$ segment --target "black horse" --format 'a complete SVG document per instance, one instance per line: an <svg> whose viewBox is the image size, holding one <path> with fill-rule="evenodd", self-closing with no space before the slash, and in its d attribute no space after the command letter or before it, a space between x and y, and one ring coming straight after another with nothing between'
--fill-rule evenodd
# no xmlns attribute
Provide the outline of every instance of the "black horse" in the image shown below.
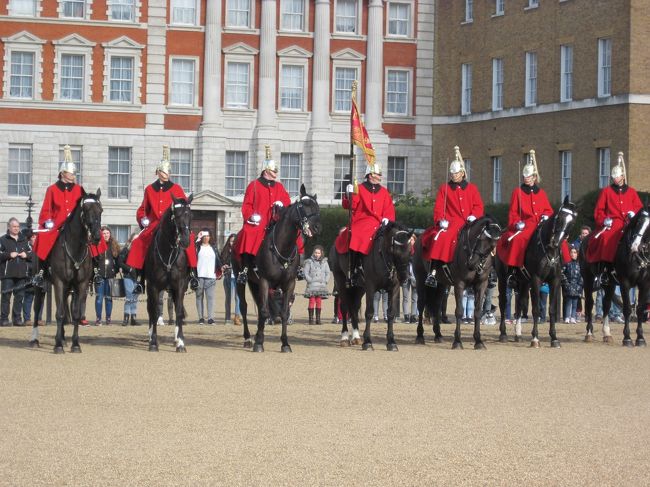
<svg viewBox="0 0 650 487"><path fill-rule="evenodd" d="M258 321L254 344L252 342L247 317L246 284L237 283L237 289L243 321L244 343L245 348L253 347L254 352L264 352L264 330L266 322L270 315L268 302L270 288L282 293L281 319L282 319L281 352L292 352L287 335L287 327L289 315L289 304L294 291L299 264L298 248L296 242L301 231L304 237L310 238L320 233L320 209L315 195L306 194L305 186L301 184L299 197L297 201L285 208L281 209L277 215L277 221L272 221L267 228L264 239L256 256L255 268L248 268L247 282L258 309ZM240 257L233 254L232 264L234 273L238 275L242 267Z"/></svg>
<svg viewBox="0 0 650 487"><path fill-rule="evenodd" d="M516 280L518 285L513 290L515 294L516 310L515 341L521 341L521 317L523 313L523 306L529 293L532 305L532 314L533 322L531 347L539 348L538 328L539 314L539 291L543 282L547 282L549 286L549 315L551 344L552 348L560 348L560 343L556 333L556 313L558 297L558 292L561 288L561 282L563 275L563 260L561 248L577 218L576 206L566 196L560 207L551 218L541 220L534 232L525 252L524 267L523 272L518 272ZM499 305L501 316L499 342L507 342L505 318L507 275L508 268L497 256L496 269L498 278L499 294Z"/></svg>
<svg viewBox="0 0 650 487"><path fill-rule="evenodd" d="M346 287L349 253L339 254L334 245L329 252L329 261L339 293L342 315L341 346L348 346L350 342L347 324L348 312L351 320L353 331L352 344L360 344L358 312L359 313L362 297L366 295L365 322L362 350L373 350L370 328L374 313L373 298L376 291L385 290L389 293L387 312L388 325L387 332L387 351L398 351L394 336L393 326L395 311L399 309L399 296L400 284L408 278L408 267L414 240L412 231L397 222L389 222L378 229L374 237L370 253L364 257L362 262L364 287L356 286Z"/></svg>
<svg viewBox="0 0 650 487"><path fill-rule="evenodd" d="M193 197L191 193L187 199L182 198L178 199L172 195L172 204L162 216L160 222L153 235L153 241L146 254L144 270L145 274L147 291L147 309L149 317L149 351L158 351L157 326L164 323L164 318L159 307L159 298L161 291L168 290L176 311L175 346L177 352L186 352L183 330L184 309L183 300L188 284L188 278L189 274L185 250L190 244L191 209L190 205Z"/></svg>
<svg viewBox="0 0 650 487"><path fill-rule="evenodd" d="M440 266L437 270L438 279L436 288L426 286L425 282L428 272L428 262L423 260L421 238L416 244L414 263L414 272L416 277L418 298L418 322L416 343L424 344L423 314L425 306L433 321L434 341L442 342L442 335L440 330L441 306L447 287L454 286L456 326L452 349L462 349L460 325L463 314L462 298L464 289L473 288L475 297L474 322L474 349L485 349L480 332L481 305L487 289L489 275L493 265L493 256L497 241L502 233L501 228L493 217L487 215L463 226L459 232L458 241L452 262L445 269Z"/></svg>
<svg viewBox="0 0 650 487"><path fill-rule="evenodd" d="M608 279L602 284L603 294L603 324L602 329L604 342L609 343L613 342L609 322L609 313L616 284L620 284L621 296L623 303L623 312L625 319L623 345L630 347L634 345L630 337L630 330L629 323L632 310L630 302L629 292L631 288L638 287L637 310L637 346L646 346L642 326L646 304L650 298L650 214L647 207L637 213L627 224L617 247L614 264L613 272L609 271ZM600 271L598 263L587 263L585 257L586 249L591 236L582 241L580 256L580 261L584 284L586 329L585 342L593 342L593 297L595 277Z"/></svg>
<svg viewBox="0 0 650 487"><path fill-rule="evenodd" d="M78 328L85 310L88 287L93 275L93 267L89 244L98 245L101 238L101 221L102 207L100 202L101 192L99 188L95 194L83 193L78 203L63 225L48 258L49 275L54 290L56 309L57 330L55 340L54 353L64 353L65 334L64 323L70 318L74 327L70 352L81 352L78 334ZM30 346L39 347L39 318L43 306L44 290L38 286L34 286L34 318ZM68 307L68 296L71 296L71 303Z"/></svg>

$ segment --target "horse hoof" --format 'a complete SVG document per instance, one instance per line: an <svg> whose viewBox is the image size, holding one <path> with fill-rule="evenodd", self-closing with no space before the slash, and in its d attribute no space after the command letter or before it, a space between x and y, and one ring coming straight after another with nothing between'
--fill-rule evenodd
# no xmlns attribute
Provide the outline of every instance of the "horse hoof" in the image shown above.
<svg viewBox="0 0 650 487"><path fill-rule="evenodd" d="M340 339L339 345L341 348L345 348L350 347L350 341L348 340L342 339L341 341Z"/></svg>
<svg viewBox="0 0 650 487"><path fill-rule="evenodd" d="M613 338L610 334L610 336L604 336L603 338L603 342L606 343L610 344L613 343Z"/></svg>
<svg viewBox="0 0 650 487"><path fill-rule="evenodd" d="M593 335L589 334L587 334L584 339L585 344L586 343L590 343L593 342Z"/></svg>
<svg viewBox="0 0 650 487"><path fill-rule="evenodd" d="M187 351L185 346L180 346L176 347L176 352L186 353Z"/></svg>
<svg viewBox="0 0 650 487"><path fill-rule="evenodd" d="M462 342L456 341L452 343L452 350L460 349L460 350L464 349Z"/></svg>
<svg viewBox="0 0 650 487"><path fill-rule="evenodd" d="M417 336L415 340L415 343L419 345L423 345L425 344L425 340L423 336Z"/></svg>
<svg viewBox="0 0 650 487"><path fill-rule="evenodd" d="M515 335L514 340L516 342L522 342L523 340L521 335Z"/></svg>
<svg viewBox="0 0 650 487"><path fill-rule="evenodd" d="M503 334L499 336L499 342L502 343L506 343L508 342L508 338L506 334Z"/></svg>
<svg viewBox="0 0 650 487"><path fill-rule="evenodd" d="M73 345L71 348L70 352L73 353L81 353L81 349L79 345Z"/></svg>
<svg viewBox="0 0 650 487"><path fill-rule="evenodd" d="M32 348L40 348L40 345L39 340L32 340L29 342L29 346Z"/></svg>
<svg viewBox="0 0 650 487"><path fill-rule="evenodd" d="M152 352L158 352L159 350L158 345L156 344L150 344L149 347L149 351Z"/></svg>
<svg viewBox="0 0 650 487"><path fill-rule="evenodd" d="M54 349L54 353L57 354L64 354L64 347L62 346L56 346Z"/></svg>
<svg viewBox="0 0 650 487"><path fill-rule="evenodd" d="M534 348L539 349L540 347L539 341L535 340L532 340L530 344L530 348Z"/></svg>
<svg viewBox="0 0 650 487"><path fill-rule="evenodd" d="M486 350L486 347L484 343L482 342L477 342L476 344L475 342L474 349L477 350Z"/></svg>
<svg viewBox="0 0 650 487"><path fill-rule="evenodd" d="M624 339L622 343L625 347L631 348L635 345L633 345L633 341L629 338L625 339Z"/></svg>
<svg viewBox="0 0 650 487"><path fill-rule="evenodd" d="M396 343L387 343L386 347L387 349L387 351L398 351L398 345L397 347Z"/></svg>
<svg viewBox="0 0 650 487"><path fill-rule="evenodd" d="M441 334L440 336L436 336L434 339L434 343L443 343L444 341L443 337Z"/></svg>
<svg viewBox="0 0 650 487"><path fill-rule="evenodd" d="M637 338L636 343L635 341L636 346L646 347L646 342L644 338Z"/></svg>
<svg viewBox="0 0 650 487"><path fill-rule="evenodd" d="M374 349L371 342L370 344L369 342L367 343L363 343L362 348L362 350L367 351L374 351Z"/></svg>
<svg viewBox="0 0 650 487"><path fill-rule="evenodd" d="M351 342L351 344L356 346L364 344L361 338L354 338Z"/></svg>
<svg viewBox="0 0 650 487"><path fill-rule="evenodd" d="M243 347L246 348L252 348L253 342L251 339L248 339L244 341Z"/></svg>
<svg viewBox="0 0 650 487"><path fill-rule="evenodd" d="M284 353L292 353L292 349L291 349L290 345L283 345L281 348L281 352Z"/></svg>
<svg viewBox="0 0 650 487"><path fill-rule="evenodd" d="M556 339L551 341L551 347L554 348L561 348L561 346L560 341Z"/></svg>
<svg viewBox="0 0 650 487"><path fill-rule="evenodd" d="M254 344L252 351L255 352L260 352L258 353L264 352L264 348L262 344L256 344L258 343Z"/></svg>

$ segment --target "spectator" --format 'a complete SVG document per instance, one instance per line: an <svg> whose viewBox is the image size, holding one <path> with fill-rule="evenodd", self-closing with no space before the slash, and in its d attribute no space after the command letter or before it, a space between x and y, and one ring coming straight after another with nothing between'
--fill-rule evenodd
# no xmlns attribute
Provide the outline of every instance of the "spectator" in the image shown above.
<svg viewBox="0 0 650 487"><path fill-rule="evenodd" d="M138 295L133 292L137 279L137 271L126 263L131 246L132 241L137 237L138 233L134 232L130 236L127 242L118 255L118 267L122 274L124 281L125 294L124 319L121 326L127 326L130 321L131 326L137 326L138 324L136 320Z"/></svg>
<svg viewBox="0 0 650 487"><path fill-rule="evenodd" d="M402 323L417 323L417 300L418 298L416 286L416 281L413 269L412 257L409 261L409 268L408 277L405 282L401 285L403 318Z"/></svg>
<svg viewBox="0 0 650 487"><path fill-rule="evenodd" d="M306 282L306 288L304 296L309 299L308 307L309 325L321 325L321 317L322 299L328 298L328 284L330 276L330 271L327 258L323 256L324 251L322 246L316 245L313 250L311 257L305 260L304 267L304 278Z"/></svg>
<svg viewBox="0 0 650 487"><path fill-rule="evenodd" d="M235 316L233 322L235 326L241 326L241 314L239 306L239 298L236 291L236 277L233 272L232 267L232 254L234 242L237 234L231 233L228 237L220 255L220 259L224 270L224 279L223 283L225 294L225 323L229 325L231 318L231 307L233 296L235 303Z"/></svg>
<svg viewBox="0 0 650 487"><path fill-rule="evenodd" d="M12 312L13 326L24 326L22 315L24 292L29 279L32 255L28 240L20 230L20 222L15 218L11 218L7 225L7 233L0 238L0 273L2 297L1 302L0 326L11 326L12 322L9 320L10 302L12 294L14 298Z"/></svg>
<svg viewBox="0 0 650 487"><path fill-rule="evenodd" d="M488 282L482 306L481 319L481 324L490 325L496 325L496 319L494 313L496 306L492 304L494 291L497 285L497 277L495 268L493 266L488 277Z"/></svg>
<svg viewBox="0 0 650 487"><path fill-rule="evenodd" d="M464 315L462 319L462 323L470 324L474 323L475 296L473 288L466 288L463 293L462 302Z"/></svg>
<svg viewBox="0 0 650 487"><path fill-rule="evenodd" d="M197 244L200 240L200 245L196 246L197 260L197 275L199 284L196 290L196 303L199 321L199 325L204 324L204 297L207 305L207 321L208 325L214 325L214 312L215 290L216 280L221 278L222 274L220 257L212 242L210 230L208 228L204 228L198 233Z"/></svg>
<svg viewBox="0 0 650 487"><path fill-rule="evenodd" d="M374 311L373 319L375 323L379 321L379 314L380 300L382 305L383 317L384 321L387 321L387 314L388 296L388 292L384 290L376 291L373 298Z"/></svg>
<svg viewBox="0 0 650 487"><path fill-rule="evenodd" d="M111 324L112 305L113 305L109 280L115 277L117 270L116 262L120 252L119 244L113 239L110 229L106 226L102 226L101 231L102 237L106 243L107 248L104 252L99 254L93 261L95 268L96 277L94 286L95 286L96 297L95 301L96 317L95 326L101 325L102 319L102 309L105 300L106 320L106 326Z"/></svg>
<svg viewBox="0 0 650 487"><path fill-rule="evenodd" d="M577 321L577 300L582 294L583 286L583 282L578 261L578 249L574 247L570 249L571 262L565 265L564 272L566 279L563 286L566 298L565 303L565 323L575 324Z"/></svg>
<svg viewBox="0 0 650 487"><path fill-rule="evenodd" d="M543 282L540 288L539 305L539 323L543 323L546 321L547 307L548 300L550 289L548 282Z"/></svg>
<svg viewBox="0 0 650 487"><path fill-rule="evenodd" d="M591 232L591 228L587 225L583 225L580 230L580 232L576 239L575 239L571 245L573 247L574 247L579 250L582 242Z"/></svg>
<svg viewBox="0 0 650 487"><path fill-rule="evenodd" d="M29 285L25 288L25 292L23 300L23 321L25 326L32 326L31 315L34 298L34 290L33 286ZM29 241L29 252L33 253L34 243L36 239L36 234L30 229L24 229L22 232ZM29 277L31 281L33 274L33 265L28 266ZM40 315L35 318L40 321L41 317L41 313L38 314Z"/></svg>

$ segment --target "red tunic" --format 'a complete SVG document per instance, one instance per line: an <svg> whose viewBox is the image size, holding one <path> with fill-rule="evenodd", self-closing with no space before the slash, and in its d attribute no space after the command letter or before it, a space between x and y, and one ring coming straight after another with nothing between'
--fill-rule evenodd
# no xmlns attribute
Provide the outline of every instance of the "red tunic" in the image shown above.
<svg viewBox="0 0 650 487"><path fill-rule="evenodd" d="M291 204L289 195L282 184L277 181L270 181L260 176L249 184L246 190L241 209L244 222L243 226L236 239L234 246L234 250L237 255L244 253L256 255L261 245L265 235L266 228L272 217L273 203L280 200L286 208ZM261 216L261 220L257 226L249 222L250 217L255 213Z"/></svg>
<svg viewBox="0 0 650 487"><path fill-rule="evenodd" d="M594 212L594 218L597 229L588 244L586 255L587 262L614 262L617 246L623 234L629 210L635 213L644 207L637 193L633 188L626 185L622 187L611 185L602 189L598 198ZM613 222L611 228L598 235L604 227L604 221L608 216Z"/></svg>
<svg viewBox="0 0 650 487"><path fill-rule="evenodd" d="M446 183L440 186L434 206L433 217L434 224L423 233L422 237L423 255L430 260L439 260L447 263L452 261L456 246L459 232L469 216L480 218L484 213L483 203L478 189L475 185L464 180L459 184L451 182ZM439 222L444 219L449 220L449 228L445 231L440 231Z"/></svg>
<svg viewBox="0 0 650 487"><path fill-rule="evenodd" d="M149 226L141 232L132 242L130 250L127 258L127 265L134 268L139 269L143 268L146 255L153 238L155 229L156 229L164 212L172 205L172 195L177 198L187 198L181 186L171 182L161 184L159 180L149 185L145 190L144 197L142 202L136 213L136 218L138 225L145 216L150 220ZM197 264L197 259L195 247L195 239L192 232L190 235L190 245L185 249L188 263L188 267L195 268Z"/></svg>
<svg viewBox="0 0 650 487"><path fill-rule="evenodd" d="M536 186L531 187L523 185L514 190L511 197L508 221L508 227L497 243L497 254L503 263L509 266L524 267L525 253L529 242L541 219L542 215L552 216L554 212L552 207L544 190ZM510 241L507 240L517 232L515 226L518 221L523 221L526 227Z"/></svg>
<svg viewBox="0 0 650 487"><path fill-rule="evenodd" d="M84 191L80 185L74 184L66 184L60 181L47 188L38 221L40 229L44 229L44 222L51 219L54 223L54 227L49 232L38 232L34 246L34 251L42 261L47 259L59 235L59 231L68 217L79 203L79 201ZM107 247L105 242L102 238L98 246L88 244L93 257L106 250Z"/></svg>
<svg viewBox="0 0 650 487"><path fill-rule="evenodd" d="M383 218L393 221L395 220L395 210L391 195L386 188L380 185L373 185L366 181L358 187L358 194L353 194L351 204L352 211L350 249L366 255L370 253L375 233L380 225ZM347 249L348 234L346 229L340 233L335 242L336 248L339 253L345 253ZM350 201L344 193L342 201L343 208L350 209Z"/></svg>

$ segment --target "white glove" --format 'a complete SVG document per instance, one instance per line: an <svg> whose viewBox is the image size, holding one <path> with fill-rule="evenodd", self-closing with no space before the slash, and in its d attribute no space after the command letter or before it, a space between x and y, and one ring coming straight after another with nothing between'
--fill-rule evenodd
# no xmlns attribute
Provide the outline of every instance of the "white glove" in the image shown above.
<svg viewBox="0 0 650 487"><path fill-rule="evenodd" d="M467 217L467 222L470 223L474 222L476 219L477 218L473 215L471 215Z"/></svg>
<svg viewBox="0 0 650 487"><path fill-rule="evenodd" d="M354 191L354 186L352 184L348 184L346 187L346 193L348 194L352 194Z"/></svg>
<svg viewBox="0 0 650 487"><path fill-rule="evenodd" d="M517 231L523 231L523 230L525 227L525 222L521 221L517 221L519 222L516 222L515 227Z"/></svg>
<svg viewBox="0 0 650 487"><path fill-rule="evenodd" d="M280 201L278 200L273 203L273 205L279 207L279 208L283 208L284 206L284 204Z"/></svg>
<svg viewBox="0 0 650 487"><path fill-rule="evenodd" d="M441 220L440 220L438 224L441 229L446 230L449 226L449 221L445 219Z"/></svg>
<svg viewBox="0 0 650 487"><path fill-rule="evenodd" d="M608 228L612 228L611 227L613 223L613 222L612 218L608 217L604 219L604 226Z"/></svg>
<svg viewBox="0 0 650 487"><path fill-rule="evenodd" d="M540 221L545 221L549 219L548 215L542 215L540 219Z"/></svg>
<svg viewBox="0 0 650 487"><path fill-rule="evenodd" d="M383 218L381 221L382 226L383 226L387 225L389 221L388 218Z"/></svg>
<svg viewBox="0 0 650 487"><path fill-rule="evenodd" d="M50 219L49 219L44 222L44 227L49 230L50 228L51 230L54 226L54 221Z"/></svg>
<svg viewBox="0 0 650 487"><path fill-rule="evenodd" d="M248 221L251 224L255 225L259 225L259 224L261 220L261 216L259 214L255 213L251 215Z"/></svg>
<svg viewBox="0 0 650 487"><path fill-rule="evenodd" d="M628 211L627 214L628 218L631 219L635 216L635 212L631 211Z"/></svg>
<svg viewBox="0 0 650 487"><path fill-rule="evenodd" d="M150 224L150 222L149 218L145 217L143 217L140 222L140 223L143 228L147 228Z"/></svg>

